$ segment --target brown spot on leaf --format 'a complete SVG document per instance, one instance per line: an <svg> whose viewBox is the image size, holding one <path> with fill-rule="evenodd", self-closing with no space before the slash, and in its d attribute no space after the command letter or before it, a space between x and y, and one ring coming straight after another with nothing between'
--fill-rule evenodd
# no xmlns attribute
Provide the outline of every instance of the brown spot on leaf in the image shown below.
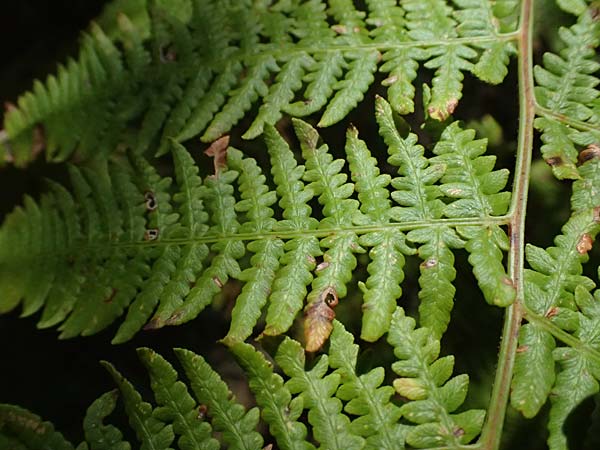
<svg viewBox="0 0 600 450"><path fill-rule="evenodd" d="M112 302L116 295L118 291L116 288L112 288L111 294L105 299L104 300L103 302L109 304Z"/></svg>
<svg viewBox="0 0 600 450"><path fill-rule="evenodd" d="M348 30L346 26L339 24L331 26L331 29L338 34L348 34Z"/></svg>
<svg viewBox="0 0 600 450"><path fill-rule="evenodd" d="M396 75L392 75L382 81L381 84L384 86L388 86L392 85L398 81L399 77Z"/></svg>
<svg viewBox="0 0 600 450"><path fill-rule="evenodd" d="M420 264L421 268L426 269L431 268L437 266L438 262L438 260L434 258L432 258L428 259Z"/></svg>
<svg viewBox="0 0 600 450"><path fill-rule="evenodd" d="M213 158L214 172L216 176L226 167L226 163L227 149L229 145L230 137L227 135L216 140L206 149L204 153L208 156Z"/></svg>
<svg viewBox="0 0 600 450"><path fill-rule="evenodd" d="M322 271L323 270L329 266L330 264L329 262L323 261L316 266L315 271L316 272Z"/></svg>
<svg viewBox="0 0 600 450"><path fill-rule="evenodd" d="M150 191L146 191L144 194L145 202L145 204L147 211L154 211L157 207L158 206L154 192Z"/></svg>
<svg viewBox="0 0 600 450"><path fill-rule="evenodd" d="M600 158L600 145L596 144L590 144L587 148L580 152L578 159L578 164L581 165L588 161L596 158Z"/></svg>
<svg viewBox="0 0 600 450"><path fill-rule="evenodd" d="M453 435L456 437L462 437L465 433L464 429L463 429L459 427L455 427L453 430Z"/></svg>
<svg viewBox="0 0 600 450"><path fill-rule="evenodd" d="M46 143L44 130L41 125L38 125L33 128L31 154L33 158L37 157L42 151L45 147Z"/></svg>
<svg viewBox="0 0 600 450"><path fill-rule="evenodd" d="M321 348L329 336L333 328L332 322L335 317L335 313L333 309L338 303L338 297L334 288L330 286L321 293L316 301L308 305L305 313L304 322L305 347L307 352L316 352Z"/></svg>
<svg viewBox="0 0 600 450"><path fill-rule="evenodd" d="M212 279L213 281L220 289L223 288L223 282L217 277L213 277Z"/></svg>
<svg viewBox="0 0 600 450"><path fill-rule="evenodd" d="M523 353L527 351L528 351L529 347L528 345L522 345L524 346L520 346L516 349L516 353Z"/></svg>
<svg viewBox="0 0 600 450"><path fill-rule="evenodd" d="M551 318L557 315L559 311L559 308L555 306L553 306L549 308L544 315L544 317L549 318Z"/></svg>
<svg viewBox="0 0 600 450"><path fill-rule="evenodd" d="M560 156L556 156L554 157L550 157L546 159L545 158L546 163L552 167L554 167L559 166L563 164L563 161L561 157Z"/></svg>
<svg viewBox="0 0 600 450"><path fill-rule="evenodd" d="M458 104L458 99L449 99L444 108L439 108L431 106L428 108L428 112L431 117L439 121L443 121L449 117L453 113L456 108Z"/></svg>
<svg viewBox="0 0 600 450"><path fill-rule="evenodd" d="M147 229L144 234L144 240L149 241L153 241L157 239L159 235L159 229L155 228L151 228L153 229Z"/></svg>
<svg viewBox="0 0 600 450"><path fill-rule="evenodd" d="M600 206L598 206L593 209L593 219L596 223L600 223Z"/></svg>
<svg viewBox="0 0 600 450"><path fill-rule="evenodd" d="M584 233L580 238L576 246L578 253L583 254L587 254L588 251L591 250L594 241L593 240L592 236L588 233Z"/></svg>
<svg viewBox="0 0 600 450"><path fill-rule="evenodd" d="M204 420L206 416L207 412L207 406L203 404L202 404L198 406L198 413L197 418L200 420Z"/></svg>

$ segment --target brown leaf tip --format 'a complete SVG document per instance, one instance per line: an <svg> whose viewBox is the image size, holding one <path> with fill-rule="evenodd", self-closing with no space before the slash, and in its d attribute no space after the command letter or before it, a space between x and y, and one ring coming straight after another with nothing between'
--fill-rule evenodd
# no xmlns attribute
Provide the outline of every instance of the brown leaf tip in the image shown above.
<svg viewBox="0 0 600 450"><path fill-rule="evenodd" d="M584 233L580 238L576 246L576 250L577 250L579 254L587 254L587 253L592 247L594 242L592 236L588 233Z"/></svg>
<svg viewBox="0 0 600 450"><path fill-rule="evenodd" d="M581 165L590 160L600 158L600 145L593 143L595 144L590 144L587 148L581 151L578 157L578 164Z"/></svg>
<svg viewBox="0 0 600 450"><path fill-rule="evenodd" d="M320 294L317 300L307 306L304 321L305 348L307 352L315 352L321 349L333 329L332 322L335 317L335 313L333 309L338 303L338 298L337 293L334 287L329 286Z"/></svg>
<svg viewBox="0 0 600 450"><path fill-rule="evenodd" d="M229 145L230 137L227 135L218 139L211 143L209 147L204 152L208 157L213 157L214 171L215 175L218 175L226 166L227 149Z"/></svg>

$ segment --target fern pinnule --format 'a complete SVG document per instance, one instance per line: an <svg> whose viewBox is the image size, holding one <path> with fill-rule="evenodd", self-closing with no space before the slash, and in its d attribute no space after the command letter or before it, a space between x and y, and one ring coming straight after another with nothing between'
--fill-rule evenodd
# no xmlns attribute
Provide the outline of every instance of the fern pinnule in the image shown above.
<svg viewBox="0 0 600 450"><path fill-rule="evenodd" d="M178 374L168 362L155 352L147 348L140 348L138 352L138 356L147 369L151 380L152 390L158 406L153 412L153 416L167 423L172 423L173 430L178 437L177 443L181 450L201 449L206 450L215 450L219 448L219 444L217 440L211 437L212 428L208 422L198 420L198 407L195 401L189 393L185 384L178 380Z"/></svg>
<svg viewBox="0 0 600 450"><path fill-rule="evenodd" d="M192 319L210 303L215 294L219 292L224 284L231 277L237 278L241 272L238 261L245 253L245 247L241 241L234 240L220 241L214 243L211 247L211 251L215 255L189 292L184 303L179 306L164 323L168 325L184 323ZM214 224L208 231L218 235L224 235L236 233L239 228L239 224L234 208L235 202L233 186L231 184L238 176L238 172L231 170L224 170L215 175L205 178L204 183L207 188L205 201Z"/></svg>
<svg viewBox="0 0 600 450"><path fill-rule="evenodd" d="M102 395L91 404L88 409L84 418L83 425L85 435L85 439L93 450L130 450L131 446L128 442L123 440L123 434L115 425L104 424L104 419L114 411L117 403L118 395L118 391L115 389Z"/></svg>
<svg viewBox="0 0 600 450"><path fill-rule="evenodd" d="M130 425L141 444L141 449L149 449L168 450L175 437L172 425L166 423L155 415L151 404L143 400L141 395L125 377L120 373L108 362L103 362L103 364L113 378L121 393Z"/></svg>
<svg viewBox="0 0 600 450"><path fill-rule="evenodd" d="M304 350L298 342L286 337L279 347L275 360L289 378L285 385L292 394L299 393L304 408L308 410L308 421L313 429L313 435L323 448L345 450L361 449L364 445L364 439L352 431L348 417L342 413L342 403L334 395L340 384L340 375L336 373L326 375L329 367L327 355L322 355L310 370L306 372Z"/></svg>
<svg viewBox="0 0 600 450"><path fill-rule="evenodd" d="M268 424L271 435L277 440L278 448L285 450L314 450L314 446L306 440L307 430L304 424L298 421L303 409L303 403L301 397L292 398L290 391L285 386L281 376L273 372L273 368L263 355L248 344L239 342L229 347L248 376L250 388L254 395L258 405L261 409L261 415L264 421Z"/></svg>
<svg viewBox="0 0 600 450"><path fill-rule="evenodd" d="M362 375L357 375L356 368L359 346L355 344L352 334L345 330L339 321L334 321L329 350L329 364L340 377L341 384L335 396L347 402L344 409L348 413L358 417L351 422L350 429L357 434L366 438L364 449L400 449L404 447L405 434L409 428L405 425L398 422L401 416L400 407L389 401L394 392L393 386L381 386L385 375L384 367L378 367Z"/></svg>
<svg viewBox="0 0 600 450"><path fill-rule="evenodd" d="M205 190L201 179L198 175L198 169L187 150L179 144L173 143L172 148L175 170L175 179L180 191L173 194L172 199L180 217L177 227L173 228L166 237L171 238L193 239L204 235L209 228L207 224L209 218L202 201ZM190 291L192 285L200 275L203 269L203 262L210 251L205 243L192 242L182 247L173 276L164 287L160 297L158 307L151 320L145 325L146 329L160 328L170 318L175 310L179 308Z"/></svg>
<svg viewBox="0 0 600 450"><path fill-rule="evenodd" d="M405 138L401 137L394 122L391 106L382 98L377 98L376 103L376 116L380 129L380 133L388 146L389 163L398 167L399 177L392 179L392 185L395 189L390 196L401 206L394 206L390 213L393 219L400 221L431 221L441 218L444 204L440 198L443 194L437 184L445 170L444 164L431 164L424 154L424 148L417 144L417 136L411 133ZM461 247L464 243L449 226L437 225L431 228L410 230L407 235L409 241L422 244L417 250L420 258L424 261L420 267L421 274L419 281L421 288L419 292L420 303L419 310L422 324L441 336L449 323L455 289L452 284L456 274L454 267L454 257L448 246Z"/></svg>
<svg viewBox="0 0 600 450"><path fill-rule="evenodd" d="M231 449L244 450L257 450L262 448L263 438L255 429L259 419L259 411L256 407L248 411L232 397L227 386L202 357L187 350L177 349L176 353L190 382L191 387L196 397L201 404L205 405L208 416L212 419L213 430L223 432L223 440Z"/></svg>
<svg viewBox="0 0 600 450"><path fill-rule="evenodd" d="M365 283L359 281L359 287L363 293L363 320L361 337L368 341L375 341L387 332L392 314L396 307L396 299L400 298L402 291L400 286L404 277L403 268L405 261L403 254L410 254L414 251L406 245L404 233L394 230L385 230L361 235L358 243L365 248L370 247L369 256L372 260L366 269L370 275ZM381 225L389 223L391 207L388 188L391 176L379 173L376 159L372 157L364 142L358 138L358 131L352 127L347 133L346 152L352 178L361 205L359 210L364 214L360 221L370 225Z"/></svg>
<svg viewBox="0 0 600 450"><path fill-rule="evenodd" d="M151 264L149 272L145 277L139 293L129 307L125 321L121 325L112 341L114 343L120 343L129 339L145 325L159 301L160 296L163 292L176 268L176 264L182 250L177 246L164 245L157 248L147 248L137 254L145 266ZM168 236L176 228L179 215L173 212L169 190L172 180L168 178L161 178L154 167L141 157L131 154L133 167L139 177L139 184L138 189L142 190L144 203L147 214L147 222L143 237L147 241L160 240Z"/></svg>
<svg viewBox="0 0 600 450"><path fill-rule="evenodd" d="M468 375L461 375L451 378L455 359L451 355L438 359L441 344L427 328L415 328L415 320L407 316L402 308L398 308L394 314L387 341L394 347L394 354L399 360L392 365L392 370L402 377L393 381L396 391L411 401L400 407L401 415L417 425L407 432L406 443L417 448L425 448L437 446L453 446L470 442L481 430L485 414L484 410L473 409L458 413L454 412L464 403L468 387Z"/></svg>
<svg viewBox="0 0 600 450"><path fill-rule="evenodd" d="M474 140L475 130L462 130L456 122L446 127L433 151L437 156L431 162L441 162L446 168L440 189L449 199L457 199L444 206L444 215L451 218L476 216L481 217L504 214L508 209L510 198L510 192L499 192L505 187L509 173L507 169L493 171L496 157L492 155L482 156L486 150L486 140ZM470 254L468 259L473 267L473 272L487 301L498 306L507 306L515 300L515 290L512 281L507 275L502 262L503 256L502 250L509 250L508 238L498 225L486 227L457 227L458 232L467 240L465 247Z"/></svg>
<svg viewBox="0 0 600 450"><path fill-rule="evenodd" d="M274 238L256 240L248 244L247 248L253 255L250 262L252 266L240 273L239 279L245 283L232 311L230 329L224 339L225 342L243 341L252 334L252 329L259 319L269 293L279 265L279 260L283 252L283 241ZM270 190L266 183L266 178L253 158L242 158L242 153L234 149L228 149L228 166L240 173L239 184L241 199L236 205L236 210L246 214L247 221L240 228L240 233L267 233L271 231L276 221L273 217L273 211L271 207L276 201L276 193Z"/></svg>
<svg viewBox="0 0 600 450"><path fill-rule="evenodd" d="M519 2L511 0L505 0L494 3L478 0L455 0L454 3L461 9L456 9L453 14L459 23L457 30L460 36L467 37L497 35L502 32L514 30L514 20L509 19L514 16ZM491 84L498 84L508 75L508 67L510 56L516 53L516 47L512 42L500 39L495 41L476 44L474 46L483 50L477 62L472 69L473 74L479 78Z"/></svg>
<svg viewBox="0 0 600 450"><path fill-rule="evenodd" d="M341 159L334 160L326 145L318 146L319 134L309 125L299 120L295 120L294 125L301 144L303 157L306 161L306 171L303 176L304 180L311 183L307 187L313 190L323 208L324 217L317 228L343 230L324 238L320 242L321 247L327 249L323 256L323 264L318 266L306 302L306 313L304 323L306 347L309 351L316 351L321 347L331 332L331 320L335 315L331 307L336 305L339 298L345 297L347 292L346 285L352 277L352 272L357 263L354 253L363 253L364 249L359 245L357 233L350 231L342 231L360 216L358 200L349 198L354 191L352 183L345 183L348 175L340 173L345 161Z"/></svg>
<svg viewBox="0 0 600 450"><path fill-rule="evenodd" d="M278 335L288 330L292 324L293 319L302 308L307 292L306 288L314 278L312 272L316 265L316 258L322 254L318 239L312 235L289 239L284 246L285 253L281 259L281 267L277 274L270 294L264 335ZM291 150L286 142L272 126L267 126L265 130L265 139L270 157L273 178L277 186L276 191L280 199L279 204L282 209L283 219L273 226L277 231L291 231L314 230L318 224L318 220L310 215L312 211L308 203L314 196L312 190L306 187L301 180L305 170L304 166L299 166Z"/></svg>

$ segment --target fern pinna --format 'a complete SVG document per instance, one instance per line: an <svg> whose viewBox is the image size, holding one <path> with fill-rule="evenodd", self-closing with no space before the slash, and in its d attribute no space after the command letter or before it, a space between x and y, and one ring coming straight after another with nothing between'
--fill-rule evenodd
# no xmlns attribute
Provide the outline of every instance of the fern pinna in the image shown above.
<svg viewBox="0 0 600 450"><path fill-rule="evenodd" d="M24 316L39 314L39 328L58 326L63 338L94 334L119 320L113 343L123 343L141 331L186 323L223 298L232 303L229 330L222 339L247 376L257 406L249 409L238 403L207 360L184 349L176 352L189 384L179 381L176 368L150 349L138 350L150 376L155 405L148 403L112 365L105 363L121 394L130 425L142 448L301 448L346 449L459 448L499 449L507 401L526 418L535 417L548 405L548 448L568 450L567 422L582 401L600 391L599 293L594 280L596 269L583 271L600 226L600 112L597 51L600 35L598 4L582 0L557 0L570 22L558 30L558 45L533 67L533 1L504 0L399 0L163 1L116 0L83 38L79 55L8 108L0 140L5 162L24 167L42 152L49 162L69 161L69 186L50 181L38 201L28 196L5 220L0 232L0 313L20 307ZM487 412L467 402L468 375L453 376L455 358L440 351L455 302L462 300L455 287L461 256L465 254L483 298L493 307L505 308L505 322L494 383ZM454 119L466 72L491 85L505 80L511 55L517 55L520 105L518 147L512 178L473 130ZM534 130L539 131L541 155L558 180L572 180L571 212L553 246L545 249L525 241L525 219ZM0 444L9 448L74 448L51 424L16 406L0 406ZM118 428L103 422L116 406L117 392L104 394L90 407L84 421L85 441L77 449L132 448ZM328 145L317 130L342 121L370 90L377 92L374 115L379 135L372 144L363 130L349 125L343 145ZM358 359L371 344L389 348L395 360L364 367ZM341 324L356 299L360 300L360 341ZM238 122L250 119L242 138L259 140L238 150L228 144ZM404 273L415 274L418 322L412 317ZM196 137L209 144L206 163L182 144ZM424 129L409 131L401 116L415 112ZM417 80L422 86L423 109L415 101Z"/></svg>
<svg viewBox="0 0 600 450"><path fill-rule="evenodd" d="M189 321L205 308L231 277L244 283L232 311L231 327L224 339L227 343L246 340L266 310L265 335L284 334L304 306L306 349L316 352L330 334L335 304L347 294L347 285L357 264L356 254L370 252L369 276L360 286L364 293L363 340L374 341L386 333L400 292L404 256L417 253L421 261L421 322L440 337L447 327L452 306L454 270L452 249L466 248L483 293L490 304L507 307L514 299L514 288L501 263L508 242L499 218L508 208L510 193L498 192L507 184L507 170L493 170L495 156L484 156L485 140L474 140L474 132L453 123L444 130L429 159L413 133L403 138L394 126L391 107L382 97L377 100L377 115L381 135L389 145L389 164L397 170L399 177L379 173L376 162L354 128L348 131L346 146L349 175L344 172L344 159L334 159L326 144L320 145L318 132L305 122L294 122L305 165L299 163L285 140L271 126L265 134L275 191L269 188L258 162L218 140L210 149L214 159L214 173L201 179L189 153L179 144L172 142L175 184L170 178L162 178L146 160L132 153L109 162L103 159L86 168L71 167L73 195L56 183L38 204L29 199L8 218L2 232L2 284L6 286L1 309L6 312L22 302L25 316L41 311L40 327L60 325L62 338L95 333L128 311L113 342L126 341L142 328L157 328ZM311 217L310 201L314 197L322 206L322 218ZM282 213L276 218L273 208L278 201Z"/></svg>
<svg viewBox="0 0 600 450"><path fill-rule="evenodd" d="M356 107L380 70L386 77L383 81L394 109L403 114L414 111L414 82L420 64L434 71L427 108L432 118L445 119L454 111L461 96L463 72L470 72L486 82L499 83L507 73L508 56L515 51L510 33L515 27L516 1L506 0L493 5L485 1L457 1L456 11L440 0L394 2L377 0L367 1L367 11L358 10L351 0L311 1L253 2L249 0L186 0L170 2L154 0L117 2L101 19L107 31L94 24L83 39L78 59L63 65L43 84L37 81L33 89L7 110L4 127L8 143L4 145L4 159L23 166L36 156L42 144L49 160L62 161L73 155L80 160L101 153L109 153L121 143L141 152L152 150L162 154L169 150L170 140L185 141L200 134L208 143L228 132L260 98L262 104L244 137L259 137L267 124L275 125L284 112L300 118L325 108L318 125L323 127L337 123ZM119 9L129 10L137 5L136 16L130 20Z"/></svg>

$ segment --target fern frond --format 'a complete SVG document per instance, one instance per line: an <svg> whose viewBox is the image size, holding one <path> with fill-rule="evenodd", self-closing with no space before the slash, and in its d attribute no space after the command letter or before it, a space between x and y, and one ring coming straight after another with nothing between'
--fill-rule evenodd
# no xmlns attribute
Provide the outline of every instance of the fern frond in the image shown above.
<svg viewBox="0 0 600 450"><path fill-rule="evenodd" d="M451 6L442 1L368 2L363 12L350 1L333 0L248 5L206 0L184 0L180 9L163 2L147 2L144 20L129 20L122 14L107 14L102 24L112 30L109 37L95 24L84 40L78 59L59 69L57 76L50 76L44 84L36 82L31 93L25 94L14 108L9 109L5 122L7 159L25 166L44 147L50 160L62 161L74 155L81 160L111 152L119 143L132 147L137 152L154 151L161 155L168 151L170 138L180 142L201 134L208 143L227 133L257 104L259 112L243 137L256 138L267 125L274 125L284 112L300 117L324 109L318 125L326 127L341 121L361 100L375 79L375 71L383 72L391 103L401 114L414 111L414 82L419 64L434 71L429 115L442 121L454 111L461 96L463 73L468 70L483 81L497 83L504 79L508 55L512 53L512 35L501 35L511 28L503 25L502 19L511 15L511 7L493 7L489 2L466 0ZM82 135L73 135L72 129L83 130Z"/></svg>
<svg viewBox="0 0 600 450"><path fill-rule="evenodd" d="M440 344L427 328L415 328L415 320L406 316L402 308L398 308L394 314L388 340L394 348L394 353L399 360L391 366L395 372L402 377L395 380L393 385L398 393L412 401L402 406L400 411L404 417L417 425L408 431L406 438L407 443L417 448L425 448L437 446L454 446L470 442L481 430L485 414L483 410L471 410L455 413L465 400L468 387L468 375L461 375L451 378L455 359L451 355L439 359Z"/></svg>
<svg viewBox="0 0 600 450"><path fill-rule="evenodd" d="M400 297L405 256L417 252L421 260L420 320L440 338L447 326L454 297L452 282L455 276L453 249L466 247L484 295L492 305L507 306L512 300L514 290L501 261L507 245L503 229L487 221L505 211L510 194L501 191L508 177L505 170L493 171L494 157L484 155L485 141L473 141L473 131L462 130L456 123L447 127L433 151L438 155L428 158L413 133L403 138L395 127L391 106L379 97L376 108L381 133L387 145L390 165L397 167L399 176L394 179L378 170L376 158L352 127L348 132L345 148L348 163L334 158L327 145L319 145L319 133L305 122L294 121L305 165L300 165L286 142L270 125L266 125L266 138L275 190L271 188L257 161L227 146L227 138L215 142L208 151L214 159L214 174L202 178L189 153L178 143L172 142L175 178L162 178L143 157L131 152L128 161L97 159L91 168L71 168L74 197L57 185L39 204L27 199L25 210L17 209L0 233L2 263L7 269L0 278L6 293L0 304L1 310L11 310L22 301L26 315L43 308L40 326L60 325L63 338L96 333L127 312L113 342L118 343L128 340L143 327L151 329L188 322L208 306L230 278L242 282L241 291L233 305L231 327L224 341L230 344L250 337L266 309L265 335L278 335L288 330L303 306L306 349L319 351L331 333L336 303L346 296L357 262L356 255L368 251L368 278L358 284L364 296L362 338L374 342L388 330L391 318ZM14 261L25 264L34 257L33 272L14 274ZM322 207L322 219L314 218L309 203L315 196ZM471 225L453 226L443 221L466 217Z"/></svg>
<svg viewBox="0 0 600 450"><path fill-rule="evenodd" d="M528 310L526 316L530 323L522 327L519 339L520 348L517 355L511 403L529 417L535 416L552 392L549 428L550 432L549 445L552 450L566 448L566 438L562 429L567 416L582 400L598 390L597 355L591 355L582 348L599 350L596 340L597 312L589 292L596 284L583 274L582 264L587 261L594 238L600 230L600 219L598 215L600 200L597 187L600 183L600 160L595 155L579 167L580 179L573 183L573 193L571 199L572 215L562 229L562 234L555 239L555 246L545 250L531 245L527 245L527 259L532 269L525 272L526 289L525 305ZM557 347L555 331L551 334L551 330L560 330L578 341L581 347ZM532 383L532 377L541 377L542 382ZM555 361L559 362L560 370L555 370Z"/></svg>

